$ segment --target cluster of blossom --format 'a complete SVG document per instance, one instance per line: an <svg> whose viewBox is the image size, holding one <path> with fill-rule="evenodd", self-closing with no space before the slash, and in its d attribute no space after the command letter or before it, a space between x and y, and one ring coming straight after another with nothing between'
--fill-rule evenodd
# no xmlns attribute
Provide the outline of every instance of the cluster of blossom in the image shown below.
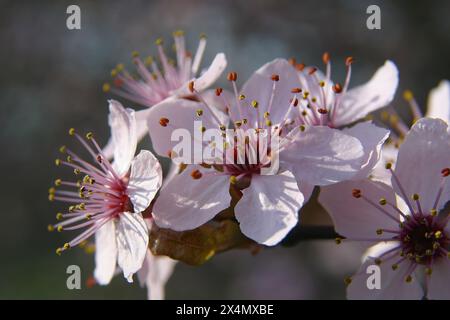
<svg viewBox="0 0 450 320"><path fill-rule="evenodd" d="M138 53L132 53L137 74L131 74L121 63L111 72L113 84L104 84L103 89L145 107L138 111L124 108L118 101L109 100L110 142L102 149L91 132L81 136L72 128L68 132L79 141L93 160L89 162L64 146L59 149L64 156L56 160L56 164L70 167L78 178L74 181L56 180L49 193L49 199L71 203L69 208L57 214L58 223L49 226L49 230L82 230L80 234L57 250L57 254L84 243L95 234L95 281L104 286L120 271L130 283L136 272L141 283L149 288L149 298L160 299L164 297L164 286L172 271L176 261L166 256L156 255L150 250L149 232L168 229L178 232L196 229L214 220L220 220L231 207L231 219L236 222L242 234L254 243L265 246L276 246L299 222L298 212L310 198L314 187L320 187L319 201L331 216L336 232L342 236L337 241L360 241L368 246L360 271L345 280L348 298L394 298L429 299L450 298L450 227L447 203L450 198L450 84L445 80L431 92L427 114L423 116L410 91L404 95L413 110L414 124L410 129L392 112L383 114L390 122L392 131L375 124L366 116L390 104L398 86L398 69L392 61L386 61L366 84L349 89L353 58L345 60L346 76L342 84L331 80L331 59L326 52L322 58L326 72L293 60L276 59L262 66L239 88L237 71L227 73L229 88L210 88L225 70L227 63L224 53L218 53L207 70L199 71L207 39L202 35L194 57L186 50L183 32L174 32L176 61L170 60L164 51L162 40L157 40L158 58L141 59ZM180 150L178 141L172 134L181 128L193 145L209 149L209 156L200 155L200 161L185 161L192 156L191 149ZM142 150L135 156L138 142L149 133L156 155L171 159L172 167L163 182L161 166L151 151ZM366 284L366 266L377 264L381 270L381 290L370 290ZM210 128L222 133L218 138L205 137ZM263 131L269 134L264 138L258 134Z"/></svg>

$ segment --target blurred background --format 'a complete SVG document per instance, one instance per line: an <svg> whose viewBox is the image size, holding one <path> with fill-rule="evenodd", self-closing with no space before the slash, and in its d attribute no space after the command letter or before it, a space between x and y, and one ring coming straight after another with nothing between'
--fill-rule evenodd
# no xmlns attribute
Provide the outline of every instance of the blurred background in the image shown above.
<svg viewBox="0 0 450 320"><path fill-rule="evenodd" d="M129 286L121 276L115 278L110 286L88 288L85 284L94 269L93 257L76 248L59 257L55 255L56 247L67 241L71 235L47 233L47 225L53 221L59 205L47 201L47 189L62 172L54 166L58 146L71 143L66 131L73 126L81 131L94 130L98 141L105 143L109 133L107 122L107 94L102 92L102 84L110 79L109 72L120 61L131 67L131 52L138 49L143 55L155 54L154 40L159 37L169 38L172 31L182 28L186 31L188 47L195 51L199 34L205 32L209 38L203 65L207 65L218 51L225 52L229 61L228 70L237 70L242 81L263 64L277 57L294 57L308 64L321 65L321 56L324 51L330 52L333 63L333 78L342 82L344 75L344 60L349 54L355 58L351 85L366 81L385 59L393 59L400 69L400 90L412 89L423 108L429 91L442 79L450 77L450 1L419 2L403 1L286 1L282 0L230 1L159 0L155 1L77 1L0 1L0 119L1 175L0 196L2 207L0 223L0 298L77 299L144 299L147 293L136 284ZM343 278L358 269L361 250L352 244L336 246L333 241L307 241L293 247L268 249L255 256L238 251L221 254L200 267L192 267L179 263L167 286L167 298L243 299L342 299L346 297ZM330 219L314 201L301 212L304 224L330 224ZM66 287L66 267L75 263L82 268L83 289L70 291ZM81 7L81 30L67 30L66 25L66 7L74 3ZM366 25L366 7L375 3L381 7L381 30L367 30ZM393 105L408 116L406 104L398 93ZM147 138L142 145L148 147L150 143Z"/></svg>

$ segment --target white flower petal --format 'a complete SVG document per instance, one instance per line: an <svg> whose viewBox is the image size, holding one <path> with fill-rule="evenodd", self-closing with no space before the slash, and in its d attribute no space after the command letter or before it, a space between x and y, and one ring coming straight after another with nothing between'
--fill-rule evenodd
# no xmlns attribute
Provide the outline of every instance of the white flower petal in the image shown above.
<svg viewBox="0 0 450 320"><path fill-rule="evenodd" d="M374 273L367 267L376 265L373 259L368 259L361 267L358 273L352 277L352 281L347 290L347 299L366 300L371 300L375 299L380 300L404 300L421 299L423 296L423 291L417 279L413 276L413 281L408 284L405 280L410 263L405 261L399 265L398 269L394 271L391 266L398 260L397 256L388 262L383 263L379 266L380 270L380 289L369 289L367 284L372 282L370 278Z"/></svg>
<svg viewBox="0 0 450 320"><path fill-rule="evenodd" d="M345 93L336 111L335 125L342 126L363 118L363 117L372 112L389 104L393 99L398 83L398 70L394 63L390 61L386 61L384 65L378 69L371 79L365 84L354 88Z"/></svg>
<svg viewBox="0 0 450 320"><path fill-rule="evenodd" d="M393 169L395 166L399 149L393 144L384 144L381 150L381 158L374 167L370 175L372 180L379 181L389 185L391 184L391 176L390 172L386 168L386 164L391 163Z"/></svg>
<svg viewBox="0 0 450 320"><path fill-rule="evenodd" d="M416 122L407 135L399 150L395 173L406 193L404 200L409 202L411 196L416 193L420 196L420 201L422 209L426 211L433 209L435 200L443 178L441 173L442 169L450 167L450 135L447 130L448 126L444 121L437 119L423 118ZM450 197L450 178L445 180L444 188L439 205L436 209L440 209ZM401 191L393 178L392 183L397 194L401 196Z"/></svg>
<svg viewBox="0 0 450 320"><path fill-rule="evenodd" d="M114 221L110 220L103 225L100 229L96 231L95 238L95 245L96 249L95 254L96 268L95 266L94 276L98 284L103 285L109 284L113 276L114 276L117 262L117 256L116 233Z"/></svg>
<svg viewBox="0 0 450 320"><path fill-rule="evenodd" d="M447 80L442 80L436 88L432 89L429 95L428 102L426 117L437 118L441 119L450 125L450 82Z"/></svg>
<svg viewBox="0 0 450 320"><path fill-rule="evenodd" d="M221 211L229 207L231 198L229 192L229 177L224 175L216 175L211 172L206 172L201 166L189 166L180 174L175 176L162 188L153 208L153 214L156 224L163 228L169 228L178 231L190 230L199 227L210 220ZM203 172L203 176L199 179L193 179L190 174L195 168Z"/></svg>
<svg viewBox="0 0 450 320"><path fill-rule="evenodd" d="M428 298L435 300L450 300L450 288L449 284L450 276L450 259L443 257L435 262L432 267L432 274L431 274L428 286Z"/></svg>
<svg viewBox="0 0 450 320"><path fill-rule="evenodd" d="M360 141L354 137L338 130L323 126L307 127L304 132L299 132L294 141L280 153L280 159L282 166L291 171L300 183L304 181L313 185L326 185L345 180L351 179L360 169L364 159L364 151Z"/></svg>
<svg viewBox="0 0 450 320"><path fill-rule="evenodd" d="M133 274L137 272L142 266L147 252L149 239L147 226L143 218L141 213L135 213L124 212L120 216L117 226L116 234L118 249L118 263L123 271L124 276L129 282L133 282Z"/></svg>
<svg viewBox="0 0 450 320"><path fill-rule="evenodd" d="M348 181L329 186L322 187L319 197L319 201L324 207L330 215L334 223L336 231L343 236L351 238L362 239L384 239L391 238L393 234L387 234L377 235L377 229L398 229L398 223L384 214L361 198L354 198L352 195L352 189L359 189L364 196L376 203L382 198L395 205L395 197L392 188L380 182L371 182L367 180L361 180L359 181ZM393 210L389 210L388 205L384 208L398 219L399 215Z"/></svg>
<svg viewBox="0 0 450 320"><path fill-rule="evenodd" d="M239 222L241 231L248 237L262 244L270 246L275 245L281 241L298 222L298 210L302 207L304 200L303 195L298 188L297 183L292 173L287 171L278 175L253 175L250 186L242 191L243 195L235 207L235 212L236 218Z"/></svg>
<svg viewBox="0 0 450 320"><path fill-rule="evenodd" d="M290 108L290 100L293 96L291 89L299 87L299 83L297 73L294 67L285 59L276 59L264 65L253 74L242 87L241 93L245 95L246 99L241 102L242 117L247 119L250 125L254 127L257 123L259 113L261 122L263 121L262 116L268 110L273 90L274 82L271 78L274 75L278 75L280 80L275 83L276 88L275 93L270 111L270 119L274 125L281 122ZM250 104L253 99L259 103L258 110L253 109ZM233 119L234 121L243 119ZM233 117L237 115L233 113Z"/></svg>
<svg viewBox="0 0 450 320"><path fill-rule="evenodd" d="M162 170L159 162L151 152L146 150L141 150L141 152L136 156L132 162L129 180L129 196L134 208L134 212L142 212L148 207L162 184Z"/></svg>
<svg viewBox="0 0 450 320"><path fill-rule="evenodd" d="M111 130L112 141L114 148L114 167L119 175L124 175L128 170L135 153L137 144L136 129L136 121L134 111L130 109L124 109L120 103L114 100L109 100L109 107L110 111L109 118L109 123Z"/></svg>
<svg viewBox="0 0 450 320"><path fill-rule="evenodd" d="M227 66L227 62L226 57L224 53L218 53L215 57L213 61L206 71L199 77L195 81L195 89L200 92L206 89L214 83L221 75Z"/></svg>
<svg viewBox="0 0 450 320"><path fill-rule="evenodd" d="M381 156L381 149L384 143L389 136L390 131L385 129L377 126L370 122L363 122L355 125L353 127L345 129L342 131L358 139L361 143L364 149L365 156L362 160L361 170L353 177L354 180L365 179L379 161Z"/></svg>

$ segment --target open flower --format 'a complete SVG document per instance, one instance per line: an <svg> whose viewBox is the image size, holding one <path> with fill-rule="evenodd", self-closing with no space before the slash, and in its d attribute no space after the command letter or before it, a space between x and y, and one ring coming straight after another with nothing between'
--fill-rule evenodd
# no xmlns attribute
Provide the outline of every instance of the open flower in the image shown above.
<svg viewBox="0 0 450 320"><path fill-rule="evenodd" d="M358 299L419 299L425 297L432 299L450 299L450 289L448 285L450 277L450 232L449 215L445 208L446 203L450 200L450 136L447 125L443 120L423 118L418 120L406 136L404 143L400 147L395 171L389 163L386 167L392 174L392 187L380 182L369 181L371 180L343 182L330 189L322 189L319 200L329 212L335 224L336 231L350 240L378 243L371 247L359 272L347 280L348 286L348 297ZM370 290L367 286L367 267L372 264L378 264L381 270L381 288ZM424 276L423 287L418 282Z"/></svg>
<svg viewBox="0 0 450 320"><path fill-rule="evenodd" d="M286 60L276 59L257 70L238 92L236 83L237 72L229 72L228 77L235 95L226 95L222 88L216 88L217 98L213 107L197 90L195 80L188 84L193 97L188 100L166 101L153 108L149 114L148 126L155 151L160 155L178 158L177 142L170 139L176 129L185 129L189 139L193 139L193 144L205 148L214 149L217 162L210 162L208 158L195 164L191 161L179 163L179 172L162 189L160 197L156 200L153 210L156 225L180 231L193 229L205 223L230 206L230 191L241 196L234 209L235 217L239 221L241 230L247 237L266 245L276 245L298 222L298 211L311 194L313 185L336 182L356 174L367 161L363 144L351 135L331 127L303 124L287 129L292 123L292 113L297 111L299 97L297 92L291 92L299 83L297 71ZM211 141L203 137L210 129L217 129L226 136L220 141ZM283 162L268 175L265 170L273 166L278 158ZM304 167L293 173L289 170L298 161ZM267 153L261 153L259 142L265 143ZM256 133L267 132L268 140L264 140ZM236 139L245 142L241 149L234 143ZM227 135L228 124L231 128L232 136ZM239 158L243 148L246 155ZM380 140L388 133L385 129ZM194 124L201 119L202 125ZM228 116L220 111L227 110ZM294 174L298 174L299 179L295 179Z"/></svg>
<svg viewBox="0 0 450 320"><path fill-rule="evenodd" d="M148 238L148 228L143 218L142 213L150 204L161 185L162 175L160 164L150 151L142 150L135 158L136 144L136 123L134 111L129 109L125 110L117 101L110 101L110 113L109 120L114 147L114 162L110 163L102 152L92 133L88 133L85 139L72 129L68 132L73 136L84 146L94 161L92 164L84 160L66 147L62 147L60 151L67 155L65 160L57 159L55 164L68 166L74 170L75 175L80 176L75 182L65 181L58 178L55 182L56 188L50 188L49 199L70 203L68 210L57 214L57 219L62 221L54 225L49 226L50 231L55 229L59 231L85 229L80 234L62 247L57 249L58 254L81 243L95 233L96 258L96 268L94 274L98 283L103 285L109 283L114 274L117 263L123 271L125 278L132 283L132 277L141 267L147 252ZM59 190L60 186L75 188L75 191Z"/></svg>
<svg viewBox="0 0 450 320"><path fill-rule="evenodd" d="M202 35L196 52L194 57L186 50L184 34L181 30L173 33L174 39L176 60L174 61L169 58L164 51L162 39L158 39L156 42L161 67L161 70L154 58L149 57L143 61L137 52L133 52L133 61L136 67L137 77L126 70L123 64L119 64L110 72L114 79L112 85L108 83L104 84L103 89L106 92L111 92L126 99L148 108L136 112L137 130L137 141L141 140L143 136L147 133L147 128L146 121L149 108L167 99L171 99L182 98L190 95L187 85L188 81L196 80L196 84L197 90L202 91L206 89L213 84L222 73L226 66L227 62L224 53L218 53L209 67L202 73L200 73L200 67L203 55L206 45L206 36ZM110 141L103 151L109 159L112 154L113 146Z"/></svg>

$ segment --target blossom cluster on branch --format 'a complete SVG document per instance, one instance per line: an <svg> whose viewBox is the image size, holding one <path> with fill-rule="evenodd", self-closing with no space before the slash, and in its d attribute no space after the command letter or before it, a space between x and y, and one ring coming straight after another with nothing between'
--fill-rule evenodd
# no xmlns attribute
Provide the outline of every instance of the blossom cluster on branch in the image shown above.
<svg viewBox="0 0 450 320"><path fill-rule="evenodd" d="M427 298L433 299L450 298L450 287L446 284L450 277L450 227L447 203L450 199L450 83L444 80L430 94L428 110L424 116L410 91L404 93L414 115L414 124L410 129L391 108L381 114L384 126L369 119L372 113L391 104L397 89L399 76L396 64L388 60L375 73L367 83L349 88L354 58L345 59L346 77L342 83L332 80L330 54L323 54L324 73L317 67L279 58L265 64L241 85L238 72L230 71L226 77L229 86L211 88L228 66L224 53L217 54L208 68L201 70L200 65L206 45L206 36L201 36L196 53L192 55L186 48L183 32L177 30L174 34L175 60L170 59L165 53L162 40L156 40L158 56L142 59L137 52L133 52L134 74L119 63L111 72L114 81L103 85L103 90L142 106L138 111L124 107L118 100L109 100L109 123L112 137L103 148L90 132L80 135L74 128L68 131L83 146L91 160L86 160L66 146L60 148L61 155L55 164L70 167L77 178L73 181L58 179L49 191L49 199L69 203L69 207L56 214L58 222L49 226L49 231L80 230L77 236L57 249L58 254L78 245L86 246L95 235L95 282L101 285L107 285L116 274L121 273L132 283L134 273L147 288L151 299L163 299L165 285L177 260L199 266L217 253L241 247L255 253L267 246L275 246L296 231L301 239L304 228L299 228L299 211L310 199L314 188L320 187L319 201L331 216L338 236L335 241L359 241L368 246L361 268L354 276L346 278L347 296L354 299ZM164 178L158 158L149 150L136 151L139 141L149 133L156 156L170 159L171 168ZM381 271L381 288L375 291L367 287L367 265L378 265Z"/></svg>

